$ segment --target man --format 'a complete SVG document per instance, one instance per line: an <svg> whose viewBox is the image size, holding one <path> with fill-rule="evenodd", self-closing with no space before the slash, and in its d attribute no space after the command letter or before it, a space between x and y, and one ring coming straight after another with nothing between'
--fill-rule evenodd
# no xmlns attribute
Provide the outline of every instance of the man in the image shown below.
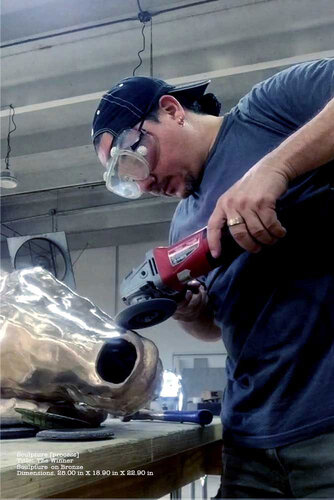
<svg viewBox="0 0 334 500"><path fill-rule="evenodd" d="M228 353L227 378L222 414L224 429L223 473L220 495L224 498L253 498L334 497L334 284L332 223L334 162L334 59L323 59L293 66L257 85L224 117L219 117L219 106L214 96L204 93L208 82L202 82L181 88L170 86L160 80L137 78L123 80L103 97L94 118L92 134L97 154L106 171L107 188L125 197L136 198L143 192L182 198L172 221L170 238L173 243L206 225L211 253L216 257L221 253L221 230L227 225L233 237L244 250L229 266L214 270L198 284L198 293L189 292L174 316L189 334L204 340L215 341L222 335Z"/></svg>

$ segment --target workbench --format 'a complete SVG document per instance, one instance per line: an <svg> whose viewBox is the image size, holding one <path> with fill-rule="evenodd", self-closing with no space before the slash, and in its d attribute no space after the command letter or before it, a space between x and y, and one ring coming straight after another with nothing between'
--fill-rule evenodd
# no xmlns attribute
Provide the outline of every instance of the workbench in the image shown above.
<svg viewBox="0 0 334 500"><path fill-rule="evenodd" d="M72 442L39 441L35 438L5 440L1 441L1 467L0 471L1 489L1 498L149 498L159 498L207 474L220 474L221 468L222 429L219 417L214 417L213 423L202 428L196 424L154 421L132 421L125 423L118 419L110 419L102 425L112 426L114 438L109 440Z"/></svg>

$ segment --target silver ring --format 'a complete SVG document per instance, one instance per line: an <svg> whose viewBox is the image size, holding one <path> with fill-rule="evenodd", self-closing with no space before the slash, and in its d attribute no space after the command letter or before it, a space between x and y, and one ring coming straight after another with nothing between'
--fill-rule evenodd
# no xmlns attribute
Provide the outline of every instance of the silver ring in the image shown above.
<svg viewBox="0 0 334 500"><path fill-rule="evenodd" d="M228 219L227 224L228 228L229 227L237 225L242 224L245 222L243 218L240 216L238 217Z"/></svg>

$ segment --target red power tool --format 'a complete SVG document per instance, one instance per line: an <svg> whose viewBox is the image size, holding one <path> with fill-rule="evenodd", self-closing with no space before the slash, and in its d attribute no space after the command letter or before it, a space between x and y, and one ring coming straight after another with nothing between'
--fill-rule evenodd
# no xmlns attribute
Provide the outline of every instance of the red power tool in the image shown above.
<svg viewBox="0 0 334 500"><path fill-rule="evenodd" d="M214 259L210 252L207 239L207 228L205 227L173 245L168 247L158 247L147 252L145 261L125 277L121 285L122 299L129 307L119 313L116 317L117 324L126 329L140 329L155 325L166 320L175 312L177 304L184 295L188 282L200 276L206 275L209 271L222 264L229 264L242 250L227 231L223 237L223 255L218 259Z"/></svg>
<svg viewBox="0 0 334 500"><path fill-rule="evenodd" d="M203 228L187 237L181 241L169 247L158 247L146 253L146 260L126 276L121 285L121 292L122 300L128 307L119 313L115 319L118 325L126 329L139 329L148 327L161 323L170 317L175 311L178 303L183 297L189 281L207 274L211 270L219 266L228 267L232 262L243 250L235 241L226 227L222 232L222 252L219 259L214 259L209 250L207 239L207 229ZM313 244L317 245L328 232L328 228L332 225L334 198L334 189L329 184L320 188L315 188L304 194L296 201L279 204L277 211L279 219L286 228L291 237L299 241L299 246L307 245L309 252ZM312 227L312 237L309 235Z"/></svg>

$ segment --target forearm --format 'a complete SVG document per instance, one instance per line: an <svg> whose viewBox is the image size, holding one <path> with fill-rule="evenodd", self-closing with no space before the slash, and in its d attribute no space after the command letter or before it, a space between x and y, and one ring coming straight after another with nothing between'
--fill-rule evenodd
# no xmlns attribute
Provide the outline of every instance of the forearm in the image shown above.
<svg viewBox="0 0 334 500"><path fill-rule="evenodd" d="M221 339L221 333L220 329L214 322L213 316L210 312L206 312L201 314L196 320L192 321L187 321L177 320L179 324L184 331L197 339L209 342L213 342L217 341Z"/></svg>
<svg viewBox="0 0 334 500"><path fill-rule="evenodd" d="M334 99L332 99L319 114L288 138L276 149L266 156L268 160L273 160L276 164L279 159L283 168L283 173L287 175L290 181L301 175L329 162L334 159Z"/></svg>

